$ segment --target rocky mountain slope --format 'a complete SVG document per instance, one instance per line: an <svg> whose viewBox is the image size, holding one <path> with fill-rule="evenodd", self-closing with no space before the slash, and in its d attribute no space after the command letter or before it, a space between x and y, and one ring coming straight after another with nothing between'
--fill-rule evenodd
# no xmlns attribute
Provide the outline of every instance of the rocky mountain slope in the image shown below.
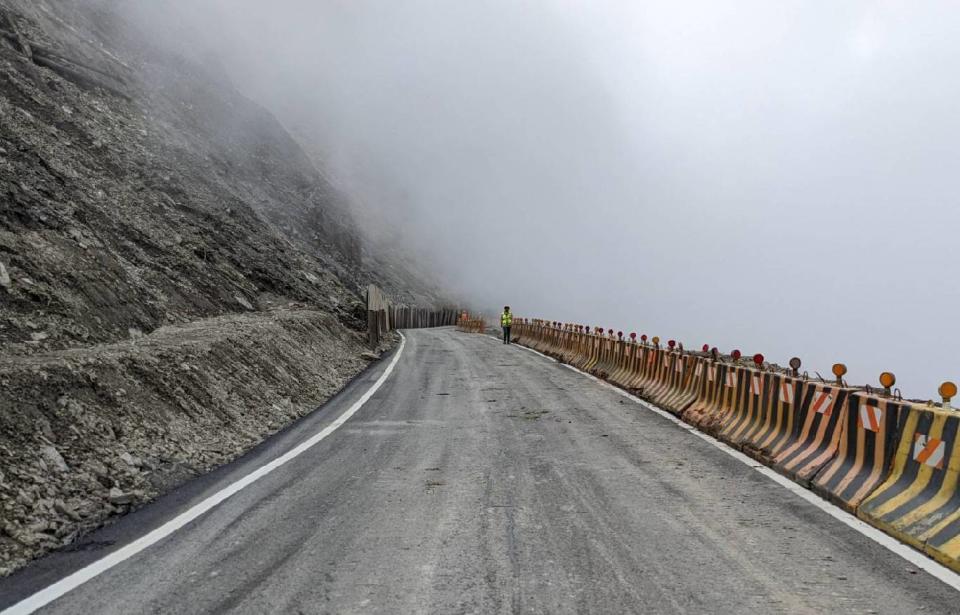
<svg viewBox="0 0 960 615"><path fill-rule="evenodd" d="M403 267L390 266L366 249L345 197L317 170L296 142L268 112L241 95L214 65L152 42L119 14L113 1L0 0L0 518L0 574L7 574L33 556L75 541L84 531L190 477L230 459L329 396L363 367L365 314L360 289L371 279L423 301L433 299L430 288Z"/></svg>

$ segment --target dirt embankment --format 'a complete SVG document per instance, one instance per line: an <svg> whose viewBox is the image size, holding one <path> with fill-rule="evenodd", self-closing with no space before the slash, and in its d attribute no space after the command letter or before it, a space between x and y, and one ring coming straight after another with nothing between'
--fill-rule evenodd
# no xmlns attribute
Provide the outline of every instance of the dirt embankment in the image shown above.
<svg viewBox="0 0 960 615"><path fill-rule="evenodd" d="M311 310L285 307L255 314L225 316L160 329L138 340L0 360L0 455L0 576L48 550L67 545L86 531L149 500L185 480L231 460L332 395L365 366L360 335L346 330L330 315Z"/></svg>

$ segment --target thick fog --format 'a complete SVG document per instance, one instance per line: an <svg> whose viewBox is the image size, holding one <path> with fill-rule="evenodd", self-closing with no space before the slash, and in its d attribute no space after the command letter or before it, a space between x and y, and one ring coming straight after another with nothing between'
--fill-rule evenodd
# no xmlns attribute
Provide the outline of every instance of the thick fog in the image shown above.
<svg viewBox="0 0 960 615"><path fill-rule="evenodd" d="M835 361L848 363L851 382L876 384L880 370L893 370L906 396L932 398L941 379L960 378L956 233L960 176L960 6L950 2L775 2L425 1L182 0L180 17L200 32L243 91L274 111L354 201L374 236L407 244L463 298L490 311L509 303L517 314L599 325L750 353L760 352L782 364L797 354L807 370L828 374Z"/></svg>

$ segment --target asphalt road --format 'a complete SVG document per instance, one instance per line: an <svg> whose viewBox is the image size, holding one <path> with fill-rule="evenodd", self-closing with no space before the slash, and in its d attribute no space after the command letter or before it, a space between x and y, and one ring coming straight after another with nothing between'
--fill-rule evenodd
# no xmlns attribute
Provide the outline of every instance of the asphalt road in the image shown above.
<svg viewBox="0 0 960 615"><path fill-rule="evenodd" d="M957 613L959 593L696 436L563 366L489 337L442 329L411 331L394 373L357 414L324 441L170 536L69 593L41 611L52 613L611 613ZM361 395L385 368L385 360L371 369L326 406L230 466L190 484L95 535L74 550L49 557L0 583L0 609L128 542L285 451L331 422Z"/></svg>

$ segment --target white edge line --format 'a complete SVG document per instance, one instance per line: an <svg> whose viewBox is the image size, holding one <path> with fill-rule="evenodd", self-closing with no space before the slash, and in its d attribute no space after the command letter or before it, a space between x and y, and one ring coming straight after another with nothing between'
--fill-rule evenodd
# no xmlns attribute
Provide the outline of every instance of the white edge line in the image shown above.
<svg viewBox="0 0 960 615"><path fill-rule="evenodd" d="M668 412L646 401L577 368L519 344L513 344L518 348L528 351L563 366L607 388L657 414L709 443L773 481L851 528L882 546L956 590L960 591L960 575L945 566L840 508L831 504L814 493L737 450L684 422Z"/></svg>
<svg viewBox="0 0 960 615"><path fill-rule="evenodd" d="M212 509L235 494L302 454L323 440L350 419L377 391L392 373L404 349L406 339L400 331L401 344L384 372L371 387L347 410L321 431L281 456L268 463L200 502L149 533L99 560L75 572L4 610L0 615L27 615L51 603L76 588L162 540Z"/></svg>

